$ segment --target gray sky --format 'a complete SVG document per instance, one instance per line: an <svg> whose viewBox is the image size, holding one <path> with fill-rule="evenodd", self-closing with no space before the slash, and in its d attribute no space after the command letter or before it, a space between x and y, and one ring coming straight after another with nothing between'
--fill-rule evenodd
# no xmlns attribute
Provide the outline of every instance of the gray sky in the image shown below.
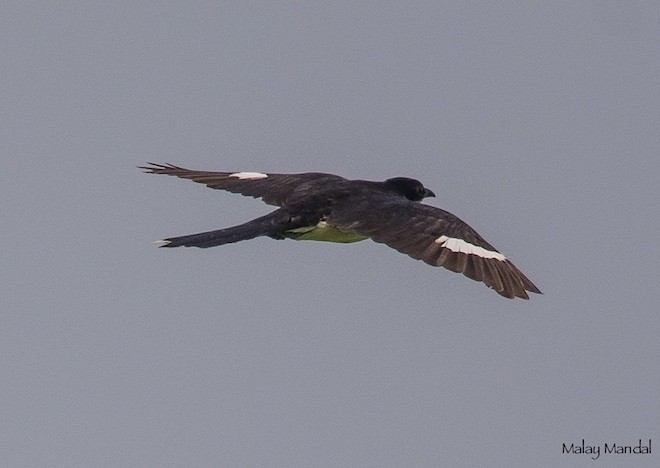
<svg viewBox="0 0 660 468"><path fill-rule="evenodd" d="M7 466L319 466L471 466L660 466L660 320L659 213L660 187L660 8L657 2L169 2L20 2L0 4L0 105L3 169L0 173L0 311L0 464ZM210 249L156 249L151 240L230 226L272 210L260 201L211 190L187 181L141 174L135 167L148 161L173 163L199 170L286 172L320 171L377 180L400 175L418 178L438 196L427 202L458 214L517 264L546 294L512 302L459 275L430 267L373 242L342 245L262 239ZM585 455L562 454L562 443L637 445L638 439L654 441L652 455L603 455L594 463Z"/></svg>

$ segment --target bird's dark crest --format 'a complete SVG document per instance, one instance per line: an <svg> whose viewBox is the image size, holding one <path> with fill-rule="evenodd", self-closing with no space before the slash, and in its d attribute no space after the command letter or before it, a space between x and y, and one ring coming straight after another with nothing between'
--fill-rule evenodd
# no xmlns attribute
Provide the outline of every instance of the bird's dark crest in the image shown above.
<svg viewBox="0 0 660 468"><path fill-rule="evenodd" d="M403 196L412 201L420 201L428 197L435 197L435 193L424 187L422 183L418 180L405 177L394 177L386 180L384 184L395 192Z"/></svg>

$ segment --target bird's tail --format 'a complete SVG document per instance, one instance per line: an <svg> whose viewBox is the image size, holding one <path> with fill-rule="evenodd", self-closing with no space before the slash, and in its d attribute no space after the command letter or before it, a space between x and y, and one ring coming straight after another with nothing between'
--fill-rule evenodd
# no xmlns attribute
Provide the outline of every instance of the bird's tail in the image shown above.
<svg viewBox="0 0 660 468"><path fill-rule="evenodd" d="M279 209L268 215L258 218L238 226L195 234L178 237L168 238L153 242L162 247L178 247L180 246L206 248L252 239L261 236L267 236L277 238L282 238L281 233L286 222L286 217L282 215Z"/></svg>

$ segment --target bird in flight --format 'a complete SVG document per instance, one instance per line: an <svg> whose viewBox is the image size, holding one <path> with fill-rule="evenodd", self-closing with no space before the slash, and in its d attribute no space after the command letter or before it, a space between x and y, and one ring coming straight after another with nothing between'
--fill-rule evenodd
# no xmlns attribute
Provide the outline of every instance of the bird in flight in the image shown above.
<svg viewBox="0 0 660 468"><path fill-rule="evenodd" d="M213 188L262 199L265 203L279 207L275 211L238 226L156 241L162 247L177 247L181 246L205 248L266 236L275 239L311 240L348 243L371 239L433 266L441 266L483 283L504 297L529 299L527 292L542 294L540 290L510 261L485 240L467 224L451 213L420 202L425 198L436 196L415 179L398 177L379 182L346 179L337 175L321 173L279 174L252 172L216 172L191 170L168 164L148 163L140 169L147 173L170 175L194 181Z"/></svg>

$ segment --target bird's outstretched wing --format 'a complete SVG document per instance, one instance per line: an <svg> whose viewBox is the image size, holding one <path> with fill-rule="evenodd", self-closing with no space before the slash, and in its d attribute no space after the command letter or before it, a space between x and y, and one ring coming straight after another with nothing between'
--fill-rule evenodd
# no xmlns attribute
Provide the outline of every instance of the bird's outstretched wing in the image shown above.
<svg viewBox="0 0 660 468"><path fill-rule="evenodd" d="M432 266L441 266L477 281L481 281L504 297L510 298L517 297L528 299L527 291L541 294L540 290L512 263L487 242L472 228L453 214L432 206L392 197L381 197L380 199L366 198L363 203L336 206L328 222L342 230L369 237L377 242L383 243L415 259L421 260Z"/></svg>
<svg viewBox="0 0 660 468"><path fill-rule="evenodd" d="M323 184L333 181L344 181L345 179L336 175L319 173L285 174L278 174L250 172L216 172L191 170L169 164L163 164L147 163L151 166L139 166L143 171L149 173L170 175L200 183L214 189L218 189L262 199L266 203L277 206L282 206L287 198L296 190L307 190L306 184Z"/></svg>

